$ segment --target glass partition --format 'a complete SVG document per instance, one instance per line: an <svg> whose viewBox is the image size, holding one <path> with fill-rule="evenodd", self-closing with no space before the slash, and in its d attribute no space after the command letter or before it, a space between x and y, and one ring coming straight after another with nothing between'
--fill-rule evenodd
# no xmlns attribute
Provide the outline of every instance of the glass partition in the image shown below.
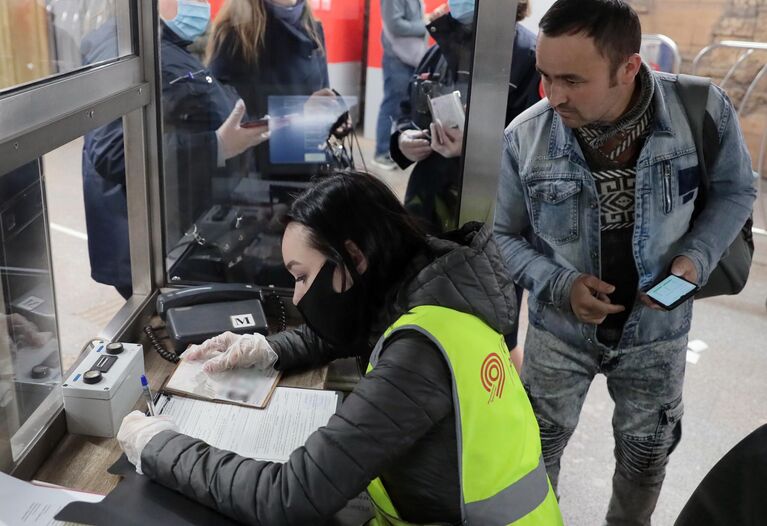
<svg viewBox="0 0 767 526"><path fill-rule="evenodd" d="M338 169L367 170L390 184L428 231L438 233L455 228L459 221L463 180L462 160L472 75L475 14L469 11L454 19L438 1L425 1L425 11L406 14L410 28L419 28L418 37L401 38L395 34L402 31L378 2L370 2L367 18L363 0L316 0L304 2L236 1L210 2L211 20L203 35L177 24L178 13L160 11L160 56L163 126L163 175L166 269L169 283L242 282L291 287L293 282L282 266L280 244L284 216L295 195L321 177ZM509 89L519 94L533 84L534 95L528 103L538 100L537 81ZM366 26L369 34L366 57L362 37ZM241 114L235 106L239 98L245 103ZM475 176L469 167L465 177ZM497 138L503 133L499 122Z"/></svg>
<svg viewBox="0 0 767 526"><path fill-rule="evenodd" d="M15 0L0 3L0 93L49 77L68 73L90 65L105 63L130 54L133 48L130 36L130 21L129 2L113 0Z"/></svg>
<svg viewBox="0 0 767 526"><path fill-rule="evenodd" d="M0 313L0 414L4 415L5 432L10 443L10 455L5 462L16 461L41 430L61 403L60 387L62 374L49 245L46 228L46 210L40 161L34 161L0 177L0 281L2 309Z"/></svg>
<svg viewBox="0 0 767 526"><path fill-rule="evenodd" d="M47 213L57 309L59 319L61 356L64 371L70 370L84 345L101 331L123 305L126 297L130 297L130 250L120 251L116 246L127 245L128 223L122 120L118 120L90 132L83 138L76 139L43 156L42 160L48 209Z"/></svg>

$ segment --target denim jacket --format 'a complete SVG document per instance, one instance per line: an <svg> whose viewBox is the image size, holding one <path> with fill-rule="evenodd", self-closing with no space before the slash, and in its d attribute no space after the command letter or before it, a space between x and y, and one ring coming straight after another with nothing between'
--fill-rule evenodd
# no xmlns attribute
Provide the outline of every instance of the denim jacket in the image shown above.
<svg viewBox="0 0 767 526"><path fill-rule="evenodd" d="M569 299L572 283L582 272L600 277L600 217L598 191L573 130L567 128L545 98L515 119L505 131L505 142L494 223L495 235L512 279L529 291L529 322L574 346L596 343L596 326L582 323L573 314ZM656 87L653 102L655 119L637 162L633 254L641 290L646 290L667 275L674 257L685 255L694 262L700 284L704 283L749 216L756 194L750 157L732 104L720 88L711 86L707 110L716 125L720 151L709 173L710 185L706 206L690 229L700 178L694 140L676 89L676 75L654 73ZM618 347L623 348L682 337L689 331L692 309L692 300L669 312L650 309L635 301Z"/></svg>

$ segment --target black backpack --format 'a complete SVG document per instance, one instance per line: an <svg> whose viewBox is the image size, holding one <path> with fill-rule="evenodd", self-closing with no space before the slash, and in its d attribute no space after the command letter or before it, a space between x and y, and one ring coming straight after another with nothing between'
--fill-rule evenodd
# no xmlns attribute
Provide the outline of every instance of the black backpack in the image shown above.
<svg viewBox="0 0 767 526"><path fill-rule="evenodd" d="M704 208L707 195L710 186L709 171L719 151L719 142L712 118L706 113L706 107L711 79L678 74L677 91L686 113L695 143L701 177L701 181L693 215L693 221ZM696 295L696 300L713 296L738 294L744 287L747 281L754 251L754 246L752 230L753 219L750 215L737 236L711 273L707 282Z"/></svg>

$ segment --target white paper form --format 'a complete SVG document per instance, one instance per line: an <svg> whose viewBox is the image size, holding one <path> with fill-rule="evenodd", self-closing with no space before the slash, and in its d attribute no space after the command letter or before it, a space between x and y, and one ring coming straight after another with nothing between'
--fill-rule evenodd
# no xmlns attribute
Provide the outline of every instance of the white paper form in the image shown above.
<svg viewBox="0 0 767 526"><path fill-rule="evenodd" d="M280 373L271 367L264 370L253 368L241 368L210 374L205 373L202 369L205 361L191 361L182 359L165 387L166 390L210 400L218 400L259 407L265 406L274 387L279 379Z"/></svg>
<svg viewBox="0 0 767 526"><path fill-rule="evenodd" d="M276 462L286 462L291 452L304 444L311 433L324 426L336 411L338 403L338 393L332 391L279 387L275 391L266 410L210 402L180 397L162 397L158 404L162 414L171 416L182 433L203 440L214 447L232 451L246 457Z"/></svg>
<svg viewBox="0 0 767 526"><path fill-rule="evenodd" d="M41 487L15 478L0 472L0 524L4 526L33 526L40 525L49 526L66 524L65 522L57 521L53 518L65 505L75 501L100 502L104 496L61 488Z"/></svg>

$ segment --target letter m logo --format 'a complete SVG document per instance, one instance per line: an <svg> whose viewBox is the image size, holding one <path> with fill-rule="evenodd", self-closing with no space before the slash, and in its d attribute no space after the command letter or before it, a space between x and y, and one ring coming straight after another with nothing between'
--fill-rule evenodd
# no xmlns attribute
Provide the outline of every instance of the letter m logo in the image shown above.
<svg viewBox="0 0 767 526"><path fill-rule="evenodd" d="M242 314L230 316L232 327L236 329L239 328L255 327L255 322L252 314Z"/></svg>

